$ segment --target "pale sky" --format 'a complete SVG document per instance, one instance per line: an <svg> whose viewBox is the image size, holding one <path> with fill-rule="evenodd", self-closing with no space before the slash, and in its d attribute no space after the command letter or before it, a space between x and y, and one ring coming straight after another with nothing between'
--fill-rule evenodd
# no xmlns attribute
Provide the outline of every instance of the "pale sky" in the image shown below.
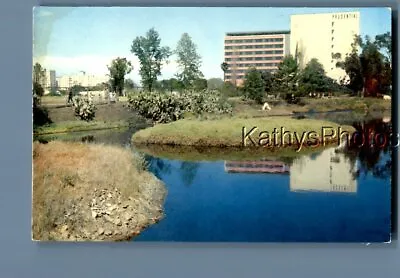
<svg viewBox="0 0 400 278"><path fill-rule="evenodd" d="M198 52L202 57L202 65L201 69L206 78L217 77L224 77L220 67L224 57L224 36L226 32L290 30L290 14L316 13L346 11L361 11L361 34L373 37L377 34L391 31L391 11L387 8L337 8L333 9L325 8L162 8L94 7L42 7L34 9L34 42L33 53L34 61L40 62L45 68L55 70L58 77L64 74L76 74L83 70L88 74L107 74L107 66L114 57L125 57L133 63L134 69L128 77L140 83L138 59L130 52L132 41L138 36L144 36L147 31L153 27L159 32L162 46L168 46L173 50L182 34L187 32L198 47ZM162 75L159 79L170 78L177 72L176 57L172 56L169 63L162 68Z"/></svg>

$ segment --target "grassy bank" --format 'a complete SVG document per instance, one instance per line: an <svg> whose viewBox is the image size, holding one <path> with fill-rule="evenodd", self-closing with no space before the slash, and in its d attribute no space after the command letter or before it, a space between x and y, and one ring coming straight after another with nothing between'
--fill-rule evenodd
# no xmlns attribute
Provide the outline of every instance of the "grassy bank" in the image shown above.
<svg viewBox="0 0 400 278"><path fill-rule="evenodd" d="M161 182L145 169L145 164L142 158L123 148L103 145L59 142L55 141L47 144L34 143L33 148L33 213L32 232L34 240L127 240L138 234L146 227L162 217L162 208L165 195L165 188Z"/></svg>
<svg viewBox="0 0 400 278"><path fill-rule="evenodd" d="M99 130L119 128L128 127L129 123L122 120L113 122L95 121L88 122L77 120L73 121L65 121L57 123L53 123L48 125L35 128L34 133L36 135L40 135L60 133L74 132L94 130Z"/></svg>
<svg viewBox="0 0 400 278"><path fill-rule="evenodd" d="M34 128L34 134L39 135L63 133L83 131L122 128L130 126L137 126L141 128L149 125L148 121L138 115L129 109L126 104L120 103L115 103L108 105L97 105L95 120L90 122L83 121L76 118L72 107L52 108L47 108L50 119L53 123L51 124Z"/></svg>
<svg viewBox="0 0 400 278"><path fill-rule="evenodd" d="M289 143L290 136L285 136L283 142L280 133L273 136L274 127L280 132L282 127L291 134L301 139L304 132L307 136L310 132L315 131L322 139L322 127L330 127L337 131L340 125L328 121L309 119L296 119L289 117L279 117L278 116L265 118L240 118L236 117L213 120L206 120L186 119L166 124L161 124L139 131L133 135L132 139L134 144L162 144L171 145L194 146L236 147L243 147L243 143L253 145L248 139L247 135L254 127L258 128L250 134L252 140L265 146L268 142L267 138L261 141L259 140L269 135L269 144ZM341 126L343 130L351 131L354 129L349 126ZM326 135L331 134L331 130L325 130ZM336 141L337 137L332 139Z"/></svg>
<svg viewBox="0 0 400 278"><path fill-rule="evenodd" d="M238 97L229 98L229 102L234 106L234 114L240 117L259 117L264 116L287 115L295 113L302 113L311 111L316 112L341 111L351 111L363 114L375 112L383 112L391 110L391 101L375 98L343 97L336 97L323 99L321 98L301 98L301 105L295 104L288 104L283 100L269 100L267 101L270 105L272 109L269 111L262 111L261 109L262 105L257 104L253 101L245 101Z"/></svg>

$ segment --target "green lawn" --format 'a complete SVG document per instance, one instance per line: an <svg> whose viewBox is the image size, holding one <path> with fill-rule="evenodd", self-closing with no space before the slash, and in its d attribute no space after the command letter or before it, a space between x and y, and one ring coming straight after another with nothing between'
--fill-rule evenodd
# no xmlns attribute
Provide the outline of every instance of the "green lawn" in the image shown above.
<svg viewBox="0 0 400 278"><path fill-rule="evenodd" d="M324 112L342 110L350 110L358 113L375 112L391 111L391 102L382 99L374 98L344 97L336 97L321 99L323 98L301 98L302 105L287 104L284 100L267 100L272 109L269 111L262 111L262 104L257 104L253 101L245 101L238 97L232 97L227 100L234 106L234 115L241 117L257 117L283 115L290 115L296 112L306 112L310 111L319 112Z"/></svg>
<svg viewBox="0 0 400 278"><path fill-rule="evenodd" d="M97 130L126 127L130 124L127 122L122 120L113 122L97 121L86 122L84 121L76 120L74 121L65 121L57 123L54 123L47 125L35 128L34 133L36 135L40 135L57 133L76 132L78 131Z"/></svg>
<svg viewBox="0 0 400 278"><path fill-rule="evenodd" d="M276 146L278 145L283 146L289 143L289 135L285 136L283 143L280 135L281 131L288 131L293 137L296 132L300 142L304 134L306 142L316 142L311 138L306 137L313 131L322 139L322 127L330 127L324 131L327 136L332 133L331 127L337 132L339 125L333 122L310 119L296 119L289 117L282 117L276 116L265 118L240 118L236 117L213 120L207 120L185 119L166 124L161 124L139 131L133 135L132 141L136 144L159 144L189 146L241 147L246 146L254 146L249 137L259 146ZM341 130L353 131L354 129L349 126L343 126ZM326 138L324 142L336 140L337 142L337 137ZM272 135L275 127L280 134ZM247 136L254 126L256 129ZM299 141L291 141L295 143Z"/></svg>

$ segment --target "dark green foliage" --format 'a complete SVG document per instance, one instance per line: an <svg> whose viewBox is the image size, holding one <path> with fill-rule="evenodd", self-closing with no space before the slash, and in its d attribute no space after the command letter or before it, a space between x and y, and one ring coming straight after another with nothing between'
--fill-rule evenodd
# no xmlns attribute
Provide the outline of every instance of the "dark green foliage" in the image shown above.
<svg viewBox="0 0 400 278"><path fill-rule="evenodd" d="M260 104L264 101L263 100L265 93L265 83L262 77L261 72L254 68L252 68L246 73L245 78L245 80L243 85L243 89L244 95L247 99L250 99L255 101Z"/></svg>
<svg viewBox="0 0 400 278"><path fill-rule="evenodd" d="M73 95L77 95L81 92L87 91L86 90L86 88L80 85L75 85L73 86L72 86L70 90L71 90Z"/></svg>
<svg viewBox="0 0 400 278"><path fill-rule="evenodd" d="M110 66L107 66L109 71L110 81L111 90L121 96L123 95L123 90L125 86L125 75L129 74L132 70L133 68L130 61L129 62L126 58L122 58L118 57L118 58L112 60Z"/></svg>
<svg viewBox="0 0 400 278"><path fill-rule="evenodd" d="M220 78L211 78L207 80L207 88L211 90L219 90L223 87L224 83L224 81Z"/></svg>
<svg viewBox="0 0 400 278"><path fill-rule="evenodd" d="M161 67L163 62L167 61L169 56L171 55L171 50L167 47L161 47L161 40L157 31L153 27L147 32L145 37L142 36L135 38L131 46L131 52L135 54L138 58L140 63L140 67L139 74L141 75L142 83L143 87L147 90L151 92L153 88L158 76L161 75Z"/></svg>
<svg viewBox="0 0 400 278"><path fill-rule="evenodd" d="M183 85L185 89L191 89L199 84L195 84L197 80L203 78L203 74L200 70L201 62L201 57L197 52L196 47L191 38L187 33L184 33L178 43L175 52L177 56L177 63L180 71L177 75L178 79Z"/></svg>
<svg viewBox="0 0 400 278"><path fill-rule="evenodd" d="M207 88L207 80L202 78L198 78L200 79L196 79L193 84L193 89L197 91L199 91L206 90Z"/></svg>
<svg viewBox="0 0 400 278"><path fill-rule="evenodd" d="M317 59L314 58L310 60L302 71L299 77L299 91L300 95L307 95L308 93L321 92L327 92L332 90L335 82L330 78L326 76L323 66L319 63Z"/></svg>
<svg viewBox="0 0 400 278"><path fill-rule="evenodd" d="M223 96L228 97L236 97L241 95L241 92L235 85L230 82L224 82L220 91L221 92Z"/></svg>
<svg viewBox="0 0 400 278"><path fill-rule="evenodd" d="M33 67L33 81L34 83L42 85L44 83L45 73L46 70L38 63L34 63L36 64Z"/></svg>
<svg viewBox="0 0 400 278"><path fill-rule="evenodd" d="M352 44L352 52L343 59L338 54L333 57L338 60L337 67L344 69L348 75L350 80L347 85L356 95L362 91L364 96L376 96L385 93L390 93L392 81L391 56L392 51L391 46L391 36L389 32L381 35L377 35L374 42L366 35L364 39L359 36L355 36L354 42Z"/></svg>
<svg viewBox="0 0 400 278"><path fill-rule="evenodd" d="M299 68L298 61L292 56L290 55L285 57L279 65L277 71L274 75L274 79L273 88L276 92L289 93L297 93L297 83L299 76Z"/></svg>
<svg viewBox="0 0 400 278"><path fill-rule="evenodd" d="M264 81L265 87L265 91L266 93L270 93L274 91L273 90L274 77L272 73L268 71L262 71L261 74L262 78Z"/></svg>
<svg viewBox="0 0 400 278"><path fill-rule="evenodd" d="M183 94L160 93L154 92L150 92L133 94L128 97L129 106L145 118L150 119L156 122L165 123L178 120L183 118L186 111L187 112L199 115L205 113L219 114L231 112L231 107L219 93L218 91L205 90L200 92L188 91Z"/></svg>
<svg viewBox="0 0 400 278"><path fill-rule="evenodd" d="M43 125L52 123L52 122L48 114L48 113L47 109L41 106L41 98L43 94L44 91L41 85L35 82L33 82L32 99L33 97L33 127L41 126Z"/></svg>
<svg viewBox="0 0 400 278"><path fill-rule="evenodd" d="M183 90L184 88L183 83L177 79L175 78L171 78L169 79L165 79L160 81L156 81L154 84L154 89L159 92L179 92Z"/></svg>
<svg viewBox="0 0 400 278"><path fill-rule="evenodd" d="M133 80L129 79L126 79L124 85L125 90L132 90L137 87L135 83L134 84Z"/></svg>
<svg viewBox="0 0 400 278"><path fill-rule="evenodd" d="M221 69L224 73L224 75L229 68L228 64L226 62L222 62L224 63L221 63Z"/></svg>
<svg viewBox="0 0 400 278"><path fill-rule="evenodd" d="M33 95L38 97L42 97L44 93L44 90L42 86L38 83L34 81L33 84Z"/></svg>

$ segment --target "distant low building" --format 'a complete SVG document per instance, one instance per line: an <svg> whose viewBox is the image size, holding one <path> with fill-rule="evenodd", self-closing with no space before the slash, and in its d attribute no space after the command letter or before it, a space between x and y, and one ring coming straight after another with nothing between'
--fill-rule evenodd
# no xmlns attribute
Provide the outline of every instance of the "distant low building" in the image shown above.
<svg viewBox="0 0 400 278"><path fill-rule="evenodd" d="M75 85L79 85L85 87L93 87L99 84L103 83L108 82L109 78L105 75L95 75L85 74L81 73L83 74L68 75L64 75L59 77L57 77L57 84L59 88L69 88Z"/></svg>

